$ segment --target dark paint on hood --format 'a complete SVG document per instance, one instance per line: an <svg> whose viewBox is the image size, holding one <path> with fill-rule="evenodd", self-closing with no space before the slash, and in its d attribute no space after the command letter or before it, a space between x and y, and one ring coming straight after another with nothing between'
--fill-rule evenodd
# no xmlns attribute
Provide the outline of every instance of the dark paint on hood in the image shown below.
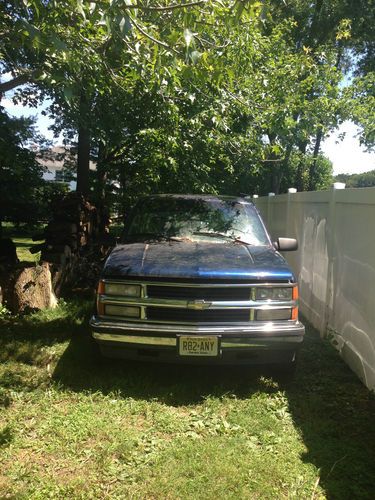
<svg viewBox="0 0 375 500"><path fill-rule="evenodd" d="M263 280L267 278L295 281L295 278L284 258L271 246L251 246L239 243L229 242L222 243L200 242L171 242L136 243L117 245L111 253L106 262L103 273L104 278L138 277L173 278L242 279L258 279Z"/></svg>

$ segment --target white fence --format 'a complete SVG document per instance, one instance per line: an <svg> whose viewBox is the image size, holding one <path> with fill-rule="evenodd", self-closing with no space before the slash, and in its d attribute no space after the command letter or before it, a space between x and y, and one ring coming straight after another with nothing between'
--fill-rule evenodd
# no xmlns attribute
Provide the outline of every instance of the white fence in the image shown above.
<svg viewBox="0 0 375 500"><path fill-rule="evenodd" d="M375 389L375 188L363 188L359 189L333 189L329 191L294 193L259 198L253 200L263 216L273 239L280 236L297 238L299 245L299 251L284 254L299 280L301 313L320 331L322 336L332 333L337 343L337 348L344 359L370 389Z"/></svg>

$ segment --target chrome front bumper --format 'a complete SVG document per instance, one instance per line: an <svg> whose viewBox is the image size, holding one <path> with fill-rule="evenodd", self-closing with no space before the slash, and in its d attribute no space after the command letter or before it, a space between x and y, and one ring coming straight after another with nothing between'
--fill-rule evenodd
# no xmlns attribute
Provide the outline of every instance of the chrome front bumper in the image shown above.
<svg viewBox="0 0 375 500"><path fill-rule="evenodd" d="M296 349L303 339L305 328L300 322L290 321L260 323L256 325L241 324L231 325L210 325L160 324L110 321L93 316L90 321L93 338L99 342L132 346L173 348L177 347L177 336L182 335L217 335L221 337L221 349L247 349L251 348L270 349L280 348L285 349Z"/></svg>

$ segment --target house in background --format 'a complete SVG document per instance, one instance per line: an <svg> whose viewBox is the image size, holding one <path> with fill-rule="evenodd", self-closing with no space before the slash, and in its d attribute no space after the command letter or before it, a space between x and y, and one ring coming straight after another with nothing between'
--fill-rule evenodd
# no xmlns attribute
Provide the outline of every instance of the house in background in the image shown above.
<svg viewBox="0 0 375 500"><path fill-rule="evenodd" d="M48 170L42 175L44 180L52 182L58 182L68 184L70 190L76 190L76 177L75 173L77 161L77 154L75 148L68 148L61 146L56 146L46 150L41 150L37 155L37 161ZM90 161L90 170L94 171L96 170L96 166L95 162Z"/></svg>

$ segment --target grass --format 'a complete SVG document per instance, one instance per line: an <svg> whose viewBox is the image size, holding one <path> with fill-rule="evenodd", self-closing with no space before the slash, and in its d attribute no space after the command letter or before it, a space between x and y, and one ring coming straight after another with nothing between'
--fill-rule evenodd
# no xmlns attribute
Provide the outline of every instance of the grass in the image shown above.
<svg viewBox="0 0 375 500"><path fill-rule="evenodd" d="M20 262L26 262L39 263L41 251L34 254L30 253L30 248L43 242L45 240L35 241L32 240L32 235L38 233L42 233L42 227L30 228L26 226L21 229L16 227L10 223L4 223L3 232L3 237L11 238L14 242L17 248L17 255Z"/></svg>
<svg viewBox="0 0 375 500"><path fill-rule="evenodd" d="M0 498L34 499L55 498L67 499L108 498L195 498L204 499L229 498L271 499L278 498L318 499L375 498L375 456L374 397L356 378L329 345L321 341L314 330L309 326L295 380L286 384L270 371L247 369L164 366L100 359L91 345L87 324L91 308L90 301L70 300L57 308L22 317L0 319Z"/></svg>
<svg viewBox="0 0 375 500"><path fill-rule="evenodd" d="M22 228L15 227L12 223L3 223L3 236L6 237L11 238L17 247L17 255L20 262L27 262L38 263L40 259L41 253L40 251L34 254L33 255L29 249L45 241L43 240L32 241L32 235L43 232L43 226L32 228L25 226ZM123 229L123 225L117 224L113 224L111 227L111 235L118 238L121 234Z"/></svg>

